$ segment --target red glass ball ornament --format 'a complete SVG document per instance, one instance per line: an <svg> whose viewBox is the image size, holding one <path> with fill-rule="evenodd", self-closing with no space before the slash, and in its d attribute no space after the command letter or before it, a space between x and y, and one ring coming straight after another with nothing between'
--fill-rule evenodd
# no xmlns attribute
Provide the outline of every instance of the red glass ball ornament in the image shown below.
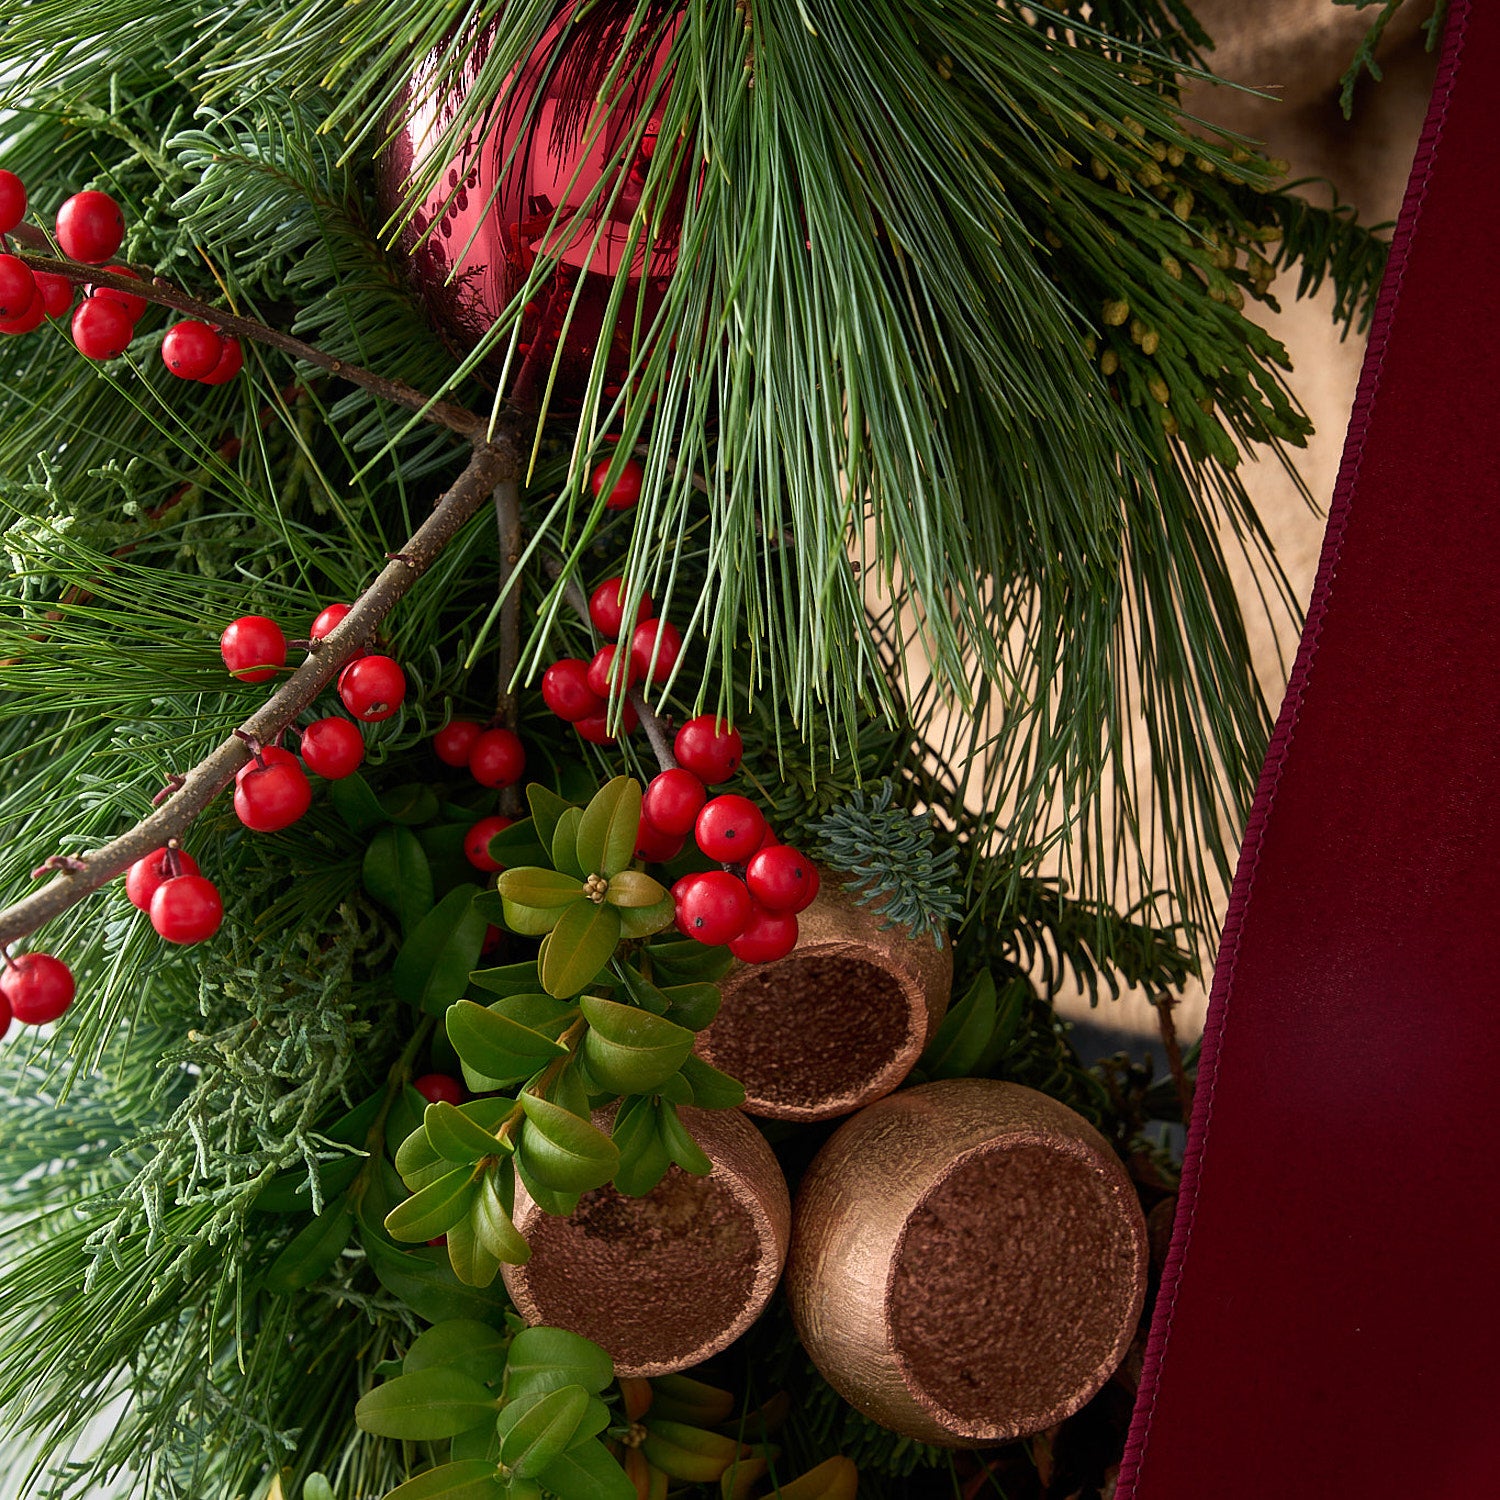
<svg viewBox="0 0 1500 1500"><path fill-rule="evenodd" d="M67 965L52 955L34 952L22 955L7 964L0 973L0 994L14 1019L22 1024L41 1025L57 1019L67 1010L75 995L74 979Z"/></svg>
<svg viewBox="0 0 1500 1500"><path fill-rule="evenodd" d="M119 205L106 192L87 190L73 195L63 203L56 216L56 239L66 256L87 264L103 264L119 250L124 238L124 220Z"/></svg>
<svg viewBox="0 0 1500 1500"><path fill-rule="evenodd" d="M15 173L0 168L0 234L9 234L20 224L26 212L28 200L26 190L22 181Z"/></svg>
<svg viewBox="0 0 1500 1500"><path fill-rule="evenodd" d="M689 771L681 768L673 768L661 772L649 782L643 797L643 815L656 827L667 833L683 837L693 830L699 813L707 799L704 784Z"/></svg>
<svg viewBox="0 0 1500 1500"><path fill-rule="evenodd" d="M170 852L165 846L135 862L127 872L125 887L128 899L140 910L148 911L156 890L167 880L183 875L197 875L200 869L193 857L180 849L175 852L175 863L168 857Z"/></svg>
<svg viewBox="0 0 1500 1500"><path fill-rule="evenodd" d="M117 303L102 301L94 297L85 297L74 312L70 323L73 340L80 353L89 359L105 360L117 357L128 347L134 336L134 325L124 308Z"/></svg>
<svg viewBox="0 0 1500 1500"><path fill-rule="evenodd" d="M618 736L610 731L607 712L600 713L577 721L574 726L580 736L590 743L605 746L618 744ZM639 720L634 706L627 701L623 704L619 728L625 734L633 733L638 726Z"/></svg>
<svg viewBox="0 0 1500 1500"><path fill-rule="evenodd" d="M284 634L274 620L261 615L249 615L237 618L223 631L220 641L221 655L231 675L246 683L260 683L275 678L277 669L285 664L287 649Z"/></svg>
<svg viewBox="0 0 1500 1500"><path fill-rule="evenodd" d="M401 667L389 656L371 654L352 660L339 675L337 691L345 707L354 718L363 722L380 722L393 716L398 712L405 697L406 679Z"/></svg>
<svg viewBox="0 0 1500 1500"><path fill-rule="evenodd" d="M263 747L259 754L238 769L235 774L237 783L252 772L266 766L279 764L292 766L301 769L296 756L287 749L275 745Z"/></svg>
<svg viewBox="0 0 1500 1500"><path fill-rule="evenodd" d="M507 787L519 781L525 770L526 759L524 748L518 736L508 729L497 728L483 731L474 741L469 758L469 769L481 785L491 788Z"/></svg>
<svg viewBox="0 0 1500 1500"><path fill-rule="evenodd" d="M684 935L709 945L727 945L744 931L753 913L753 904L743 881L729 872L709 871L690 875L677 882L672 889L676 911L677 926Z"/></svg>
<svg viewBox="0 0 1500 1500"><path fill-rule="evenodd" d="M240 340L234 337L221 337L222 349L217 365L207 375L200 377L201 383L214 386L226 384L235 378L243 369L244 361L243 349Z"/></svg>
<svg viewBox="0 0 1500 1500"><path fill-rule="evenodd" d="M104 301L115 302L123 308L134 324L146 311L148 305L147 300L138 295L107 287L97 287L90 294ZM139 274L127 267L116 265L109 265L103 268L106 272L125 278L140 280Z"/></svg>
<svg viewBox="0 0 1500 1500"><path fill-rule="evenodd" d="M433 736L433 747L438 758L446 765L456 768L467 767L472 749L481 732L481 727L477 722L455 718Z"/></svg>
<svg viewBox="0 0 1500 1500"><path fill-rule="evenodd" d="M593 692L588 681L589 664L577 658L564 658L550 665L542 676L541 690L544 701L554 714L565 721L574 723L602 714L606 707L605 700Z"/></svg>
<svg viewBox="0 0 1500 1500"><path fill-rule="evenodd" d="M674 754L680 765L690 771L708 786L729 780L741 764L743 754L742 740L738 731L728 727L727 722L710 715L703 715L688 721L679 728L674 741Z"/></svg>
<svg viewBox="0 0 1500 1500"><path fill-rule="evenodd" d="M28 311L38 292L37 284L34 275L28 266L15 255L0 252L0 319L15 319Z"/></svg>
<svg viewBox="0 0 1500 1500"><path fill-rule="evenodd" d="M311 786L300 766L272 762L264 766L255 766L238 777L233 799L235 812L245 826L257 832L277 832L293 824L307 812L312 796Z"/></svg>
<svg viewBox="0 0 1500 1500"><path fill-rule="evenodd" d="M309 639L320 640L330 635L351 611L352 606L345 603L335 603L327 606L315 617L309 628Z"/></svg>
<svg viewBox="0 0 1500 1500"><path fill-rule="evenodd" d="M45 317L58 318L72 307L76 286L65 277L57 273L37 272L34 277L43 298Z"/></svg>
<svg viewBox="0 0 1500 1500"><path fill-rule="evenodd" d="M414 1079L411 1086L429 1103L444 1102L456 1106L466 1101L467 1094L462 1084L456 1079L448 1075L433 1073Z"/></svg>
<svg viewBox="0 0 1500 1500"><path fill-rule="evenodd" d="M614 685L614 662L619 648L615 645L606 645L600 649L590 661L587 671L587 686L599 699L608 700ZM633 686L639 679L632 659L628 660L625 669L625 686Z"/></svg>
<svg viewBox="0 0 1500 1500"><path fill-rule="evenodd" d="M302 732L300 747L301 756L308 769L328 780L342 779L354 773L364 759L364 741L358 727L350 721L337 717L327 717L309 724Z"/></svg>
<svg viewBox="0 0 1500 1500"><path fill-rule="evenodd" d="M625 580L620 576L605 581L594 590L589 601L589 612L592 623L602 636L611 641L618 640L624 626ZM642 591L633 618L643 623L652 619L654 608L650 593Z"/></svg>
<svg viewBox="0 0 1500 1500"><path fill-rule="evenodd" d="M490 841L501 831L511 825L512 819L497 815L479 819L468 831L464 840L464 851L469 863L482 872L493 873L504 868L503 864L492 857L489 848Z"/></svg>
<svg viewBox="0 0 1500 1500"><path fill-rule="evenodd" d="M538 256L558 257L555 271L526 307L509 394L519 400L539 399L560 349L551 401L554 408L578 403L599 344L606 347L605 395L612 395L628 371L631 330L637 315L648 328L658 312L677 257L685 181L666 204L647 207L660 227L655 243L639 246L631 227L641 205L646 167L656 148L659 114L641 118L677 26L669 24L658 37L630 27L628 9L565 5L439 178L400 238L410 277L434 321L461 347L471 348L521 290ZM382 212L398 210L411 180L423 172L488 58L489 41L481 40L460 78L440 89L434 84L435 57L419 67L393 108L390 145L380 159ZM622 316L608 316L613 279L628 255L633 255ZM639 132L642 139L622 181L605 180L611 159ZM619 102L602 122L597 101L623 52L627 55L618 80L608 86Z"/></svg>
<svg viewBox="0 0 1500 1500"><path fill-rule="evenodd" d="M757 964L773 962L786 956L795 946L800 932L797 917L793 913L768 911L757 906L742 932L727 944L734 957L744 963Z"/></svg>
<svg viewBox="0 0 1500 1500"><path fill-rule="evenodd" d="M15 336L27 334L38 328L46 316L46 301L38 285L33 290L31 301L21 314L12 318L0 319L0 334Z"/></svg>
<svg viewBox="0 0 1500 1500"><path fill-rule="evenodd" d="M642 815L639 821L635 857L651 862L664 862L675 858L686 844L684 836L667 832L657 827Z"/></svg>
<svg viewBox="0 0 1500 1500"><path fill-rule="evenodd" d="M746 883L758 906L772 912L795 914L805 909L817 895L820 885L820 877L816 866L795 848L789 845L769 844L762 847L751 857L746 869Z"/></svg>
<svg viewBox="0 0 1500 1500"><path fill-rule="evenodd" d="M651 618L637 625L631 637L631 658L639 679L662 683L667 681L680 656L682 648L682 636L677 627L668 620Z"/></svg>
<svg viewBox="0 0 1500 1500"><path fill-rule="evenodd" d="M747 798L732 794L716 797L706 803L697 816L694 829L696 841L700 849L708 858L724 863L743 864L760 846L765 830L765 819L759 808Z"/></svg>
<svg viewBox="0 0 1500 1500"><path fill-rule="evenodd" d="M158 887L150 905L150 920L157 933L168 942L184 945L205 941L219 929L223 914L222 898L213 883L198 874L186 874L166 881Z"/></svg>
<svg viewBox="0 0 1500 1500"><path fill-rule="evenodd" d="M643 469L638 461L633 458L626 461L619 475L605 497L606 509L616 511L630 509L639 502L644 476ZM608 457L598 463L591 472L590 487L596 499L604 494L613 460Z"/></svg>
<svg viewBox="0 0 1500 1500"><path fill-rule="evenodd" d="M223 353L222 337L206 324L192 319L175 323L165 334L161 347L162 359L172 373L182 379L200 380L214 371Z"/></svg>

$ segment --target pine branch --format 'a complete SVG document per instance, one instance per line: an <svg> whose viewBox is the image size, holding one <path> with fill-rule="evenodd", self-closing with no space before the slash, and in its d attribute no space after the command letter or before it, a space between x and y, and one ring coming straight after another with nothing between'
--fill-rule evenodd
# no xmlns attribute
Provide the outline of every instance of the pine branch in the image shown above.
<svg viewBox="0 0 1500 1500"><path fill-rule="evenodd" d="M518 423L513 418L495 444L478 444L468 466L440 500L429 517L356 602L346 618L254 715L186 776L161 809L106 846L82 858L39 891L0 914L0 948L39 927L125 871L139 859L182 834L252 756L246 738L271 745L371 637L382 620L427 569L500 481L515 479L521 466Z"/></svg>

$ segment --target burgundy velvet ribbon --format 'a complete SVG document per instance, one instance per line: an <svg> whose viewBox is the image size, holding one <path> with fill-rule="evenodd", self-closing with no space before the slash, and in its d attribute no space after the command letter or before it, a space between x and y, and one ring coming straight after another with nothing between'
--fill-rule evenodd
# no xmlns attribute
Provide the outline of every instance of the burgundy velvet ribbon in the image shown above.
<svg viewBox="0 0 1500 1500"><path fill-rule="evenodd" d="M1360 382L1308 621L1244 841L1213 987L1179 1209L1116 1500L1438 1500L1500 1495L1500 835L1500 318L1500 4L1454 0L1436 87L1401 216Z"/></svg>

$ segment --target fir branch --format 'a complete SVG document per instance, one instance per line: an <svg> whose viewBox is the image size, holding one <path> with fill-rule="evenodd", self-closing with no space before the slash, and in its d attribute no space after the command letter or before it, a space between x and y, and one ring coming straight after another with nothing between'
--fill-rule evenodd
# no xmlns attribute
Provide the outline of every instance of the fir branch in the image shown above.
<svg viewBox="0 0 1500 1500"><path fill-rule="evenodd" d="M1362 73L1367 72L1372 80L1379 82L1385 77L1376 55L1387 28L1406 0L1334 0L1335 4L1362 10L1378 4L1382 8L1366 32L1348 66L1341 76L1339 101L1344 119L1352 119L1355 93ZM1433 52L1440 41L1447 8L1447 0L1436 0L1432 13L1422 24L1426 37L1426 51Z"/></svg>
<svg viewBox="0 0 1500 1500"><path fill-rule="evenodd" d="M271 745L373 635L378 625L478 509L497 483L517 473L520 461L513 429L502 433L498 444L479 444L464 471L438 502L431 515L355 603L350 613L264 705L190 773L161 809L112 842L83 858L83 869L63 871L42 890L0 913L0 947L43 925L130 867L134 862L182 834L252 756L245 737Z"/></svg>

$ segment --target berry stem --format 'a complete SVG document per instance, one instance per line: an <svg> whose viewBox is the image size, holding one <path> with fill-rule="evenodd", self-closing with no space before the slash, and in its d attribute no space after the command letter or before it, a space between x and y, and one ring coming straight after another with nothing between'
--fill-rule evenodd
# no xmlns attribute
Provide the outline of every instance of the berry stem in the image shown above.
<svg viewBox="0 0 1500 1500"><path fill-rule="evenodd" d="M517 573L522 552L522 527L519 479L505 478L495 488L493 494L497 525L499 561L498 584L500 596L498 688L496 717L500 725L514 732L518 725L518 705L514 685L519 666L521 647L521 583ZM501 794L501 811L506 816L516 820L524 815L523 795L520 783L505 787Z"/></svg>
<svg viewBox="0 0 1500 1500"><path fill-rule="evenodd" d="M183 778L180 786L156 811L120 837L76 862L83 867L62 871L42 889L0 913L0 945L8 943L57 917L140 859L182 834L252 756L244 735L271 744L317 697L472 516L503 477L521 472L521 419L512 416L503 424L493 443L477 443L467 466L402 550L403 560L389 563L355 602L345 619L263 705Z"/></svg>
<svg viewBox="0 0 1500 1500"><path fill-rule="evenodd" d="M391 380L365 368L329 355L312 345L255 320L236 315L194 298L159 276L140 280L107 272L101 268L51 256L51 246L45 234L31 225L20 225L13 233L19 243L44 254L22 254L19 258L33 271L59 275L76 284L119 290L182 313L230 334L254 340L336 375L426 419L475 441L482 437L488 420L453 402L432 399L403 382Z"/></svg>

